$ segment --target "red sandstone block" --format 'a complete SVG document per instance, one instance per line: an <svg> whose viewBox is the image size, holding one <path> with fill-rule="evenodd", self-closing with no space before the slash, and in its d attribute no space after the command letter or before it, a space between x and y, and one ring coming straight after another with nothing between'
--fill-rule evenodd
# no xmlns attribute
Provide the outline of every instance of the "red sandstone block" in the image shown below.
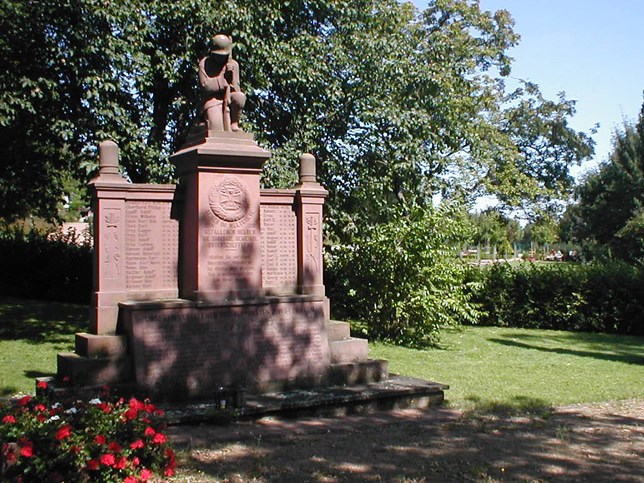
<svg viewBox="0 0 644 483"><path fill-rule="evenodd" d="M84 385L93 386L108 384L106 385L112 385L125 382L132 380L132 363L131 358L127 357L109 358L97 358L93 359L82 357L73 353L59 353L57 357L58 374L57 375L59 379L69 378L69 382L74 386Z"/></svg>
<svg viewBox="0 0 644 483"><path fill-rule="evenodd" d="M332 320L326 323L326 329L329 341L336 341L350 338L350 326L348 322L334 321Z"/></svg>
<svg viewBox="0 0 644 483"><path fill-rule="evenodd" d="M342 340L330 341L329 346L332 363L348 363L364 361L368 360L368 343L366 339L350 338Z"/></svg>
<svg viewBox="0 0 644 483"><path fill-rule="evenodd" d="M77 333L75 340L75 352L80 356L90 358L102 358L112 356L125 356L127 352L127 338L123 335L99 335L84 333Z"/></svg>
<svg viewBox="0 0 644 483"><path fill-rule="evenodd" d="M377 360L369 359L369 360L355 363L333 364L330 367L328 383L332 385L339 385L343 386L347 385L364 384L383 381L389 378L388 367L388 360Z"/></svg>

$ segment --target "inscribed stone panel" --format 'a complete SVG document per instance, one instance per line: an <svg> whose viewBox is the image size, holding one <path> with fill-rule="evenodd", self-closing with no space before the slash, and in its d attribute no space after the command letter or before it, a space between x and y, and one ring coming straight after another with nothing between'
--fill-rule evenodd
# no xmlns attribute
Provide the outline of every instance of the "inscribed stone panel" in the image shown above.
<svg viewBox="0 0 644 483"><path fill-rule="evenodd" d="M294 291L297 283L297 249L296 226L296 215L291 205L282 205L273 204L261 206L261 213L263 284L264 288L271 288L278 292L285 292Z"/></svg>
<svg viewBox="0 0 644 483"><path fill-rule="evenodd" d="M139 291L169 289L175 289L177 285L178 247L178 223L170 217L171 203L167 201L147 201L129 200L126 204L126 259L125 263L126 277L126 287L128 291Z"/></svg>

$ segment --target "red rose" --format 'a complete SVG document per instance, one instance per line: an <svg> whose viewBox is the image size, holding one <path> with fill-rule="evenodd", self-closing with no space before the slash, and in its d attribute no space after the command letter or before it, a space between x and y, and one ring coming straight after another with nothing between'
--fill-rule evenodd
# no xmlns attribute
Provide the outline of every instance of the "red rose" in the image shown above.
<svg viewBox="0 0 644 483"><path fill-rule="evenodd" d="M29 445L21 447L20 451L20 455L24 457L29 458L33 456L33 447L32 445Z"/></svg>
<svg viewBox="0 0 644 483"><path fill-rule="evenodd" d="M103 413L108 414L112 411L112 408L110 404L102 402L97 405L103 412Z"/></svg>
<svg viewBox="0 0 644 483"><path fill-rule="evenodd" d="M131 398L128 403L129 407L138 411L145 409L145 404L135 398Z"/></svg>
<svg viewBox="0 0 644 483"><path fill-rule="evenodd" d="M113 468L118 469L123 469L125 468L127 464L127 460L125 457L121 457L120 459L113 464Z"/></svg>
<svg viewBox="0 0 644 483"><path fill-rule="evenodd" d="M120 453L122 450L122 446L115 442L111 442L108 446L108 450L114 453Z"/></svg>
<svg viewBox="0 0 644 483"><path fill-rule="evenodd" d="M149 480L152 476L152 471L146 468L143 468L140 475L140 480L143 482L145 482Z"/></svg>
<svg viewBox="0 0 644 483"><path fill-rule="evenodd" d="M145 428L144 434L145 436L152 437L156 434L156 431L151 427L149 426Z"/></svg>
<svg viewBox="0 0 644 483"><path fill-rule="evenodd" d="M127 476L123 481L123 483L137 483L137 478L133 476L129 475L131 476Z"/></svg>
<svg viewBox="0 0 644 483"><path fill-rule="evenodd" d="M48 387L48 383L44 381L39 381L37 384L37 388L42 389L47 389Z"/></svg>
<svg viewBox="0 0 644 483"><path fill-rule="evenodd" d="M10 424L16 423L16 420L14 416L12 415L6 415L2 420L3 423Z"/></svg>
<svg viewBox="0 0 644 483"><path fill-rule="evenodd" d="M132 464L134 467L138 467L140 464L140 460L136 455L132 460Z"/></svg>
<svg viewBox="0 0 644 483"><path fill-rule="evenodd" d="M18 405L23 407L27 405L32 398L33 397L29 395L25 395L27 396L23 396L18 402Z"/></svg>
<svg viewBox="0 0 644 483"><path fill-rule="evenodd" d="M124 418L128 421L132 420L136 418L138 414L138 410L134 408L130 408L123 414Z"/></svg>
<svg viewBox="0 0 644 483"><path fill-rule="evenodd" d="M142 439L139 439L129 445L132 450L143 448L144 447L144 443Z"/></svg>
<svg viewBox="0 0 644 483"><path fill-rule="evenodd" d="M86 465L87 469L91 471L95 471L99 469L99 464L95 459L91 459L87 461Z"/></svg>
<svg viewBox="0 0 644 483"><path fill-rule="evenodd" d="M153 438L152 443L157 444L162 444L166 442L167 440L166 436L165 435L161 433L157 433Z"/></svg>
<svg viewBox="0 0 644 483"><path fill-rule="evenodd" d="M71 429L72 429L70 425L65 425L58 430L56 434L56 439L60 441L64 439L65 439L71 435Z"/></svg>
<svg viewBox="0 0 644 483"><path fill-rule="evenodd" d="M35 411L43 412L47 410L47 408L42 404L37 404L34 408Z"/></svg>
<svg viewBox="0 0 644 483"><path fill-rule="evenodd" d="M114 455L110 453L109 453L102 455L100 458L100 463L106 466L112 466L116 463L116 459Z"/></svg>
<svg viewBox="0 0 644 483"><path fill-rule="evenodd" d="M176 457L174 451L170 448L166 448L164 454L169 460L169 465L173 467L176 465Z"/></svg>
<svg viewBox="0 0 644 483"><path fill-rule="evenodd" d="M97 444L101 445L105 445L106 443L106 439L104 435L99 434L94 439Z"/></svg>

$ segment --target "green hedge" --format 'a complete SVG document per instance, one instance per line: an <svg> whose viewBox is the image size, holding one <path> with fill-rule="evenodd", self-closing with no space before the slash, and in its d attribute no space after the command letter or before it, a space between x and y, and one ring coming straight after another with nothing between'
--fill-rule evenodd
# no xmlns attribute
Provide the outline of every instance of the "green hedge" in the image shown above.
<svg viewBox="0 0 644 483"><path fill-rule="evenodd" d="M483 313L479 321L482 325L602 332L640 335L644 334L644 269L620 262L601 264L554 264L544 265L527 263L517 267L506 264L498 264L481 270L472 268L469 276L479 284L474 284L473 300L481 305Z"/></svg>
<svg viewBox="0 0 644 483"><path fill-rule="evenodd" d="M92 250L90 246L71 243L66 235L56 236L52 238L42 233L32 232L25 234L17 231L0 233L0 295L64 302L89 304L92 288Z"/></svg>

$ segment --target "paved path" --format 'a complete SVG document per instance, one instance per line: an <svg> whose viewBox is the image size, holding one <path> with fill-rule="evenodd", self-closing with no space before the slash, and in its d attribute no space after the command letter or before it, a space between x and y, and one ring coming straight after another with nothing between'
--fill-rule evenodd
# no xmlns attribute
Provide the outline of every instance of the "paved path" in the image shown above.
<svg viewBox="0 0 644 483"><path fill-rule="evenodd" d="M465 414L454 409L434 408L426 411L406 410L334 419L308 419L285 421L267 418L254 423L239 423L227 426L183 426L169 428L170 437L178 447L190 448L184 453L182 469L176 481L289 481L335 482L342 481L397 481L401 482L448 481L537 481L644 482L644 399L562 407L541 415L511 416Z"/></svg>

